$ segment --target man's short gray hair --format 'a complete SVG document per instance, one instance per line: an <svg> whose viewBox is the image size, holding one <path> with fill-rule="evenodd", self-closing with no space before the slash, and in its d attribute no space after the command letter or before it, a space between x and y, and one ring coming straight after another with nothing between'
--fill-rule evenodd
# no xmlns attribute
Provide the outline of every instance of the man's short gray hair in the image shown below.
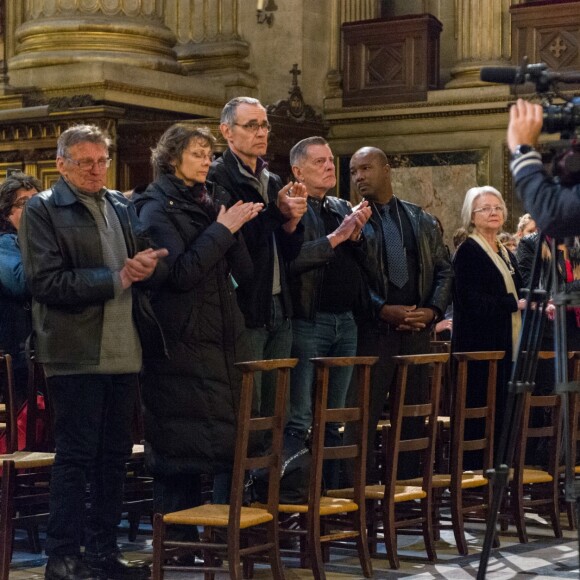
<svg viewBox="0 0 580 580"><path fill-rule="evenodd" d="M220 122L231 127L236 123L236 112L238 107L243 104L246 104L254 106L258 106L264 108L259 100L251 97L242 96L240 97L236 97L230 100L224 107L221 114Z"/></svg>
<svg viewBox="0 0 580 580"><path fill-rule="evenodd" d="M314 136L303 139L295 144L290 151L289 158L291 166L298 165L306 159L309 147L316 145L328 145L328 143L322 136Z"/></svg>
<svg viewBox="0 0 580 580"><path fill-rule="evenodd" d="M57 157L68 157L69 149L73 146L82 143L87 142L103 146L108 150L111 144L111 139L102 129L95 125L79 124L71 127L64 131L60 136L57 143Z"/></svg>

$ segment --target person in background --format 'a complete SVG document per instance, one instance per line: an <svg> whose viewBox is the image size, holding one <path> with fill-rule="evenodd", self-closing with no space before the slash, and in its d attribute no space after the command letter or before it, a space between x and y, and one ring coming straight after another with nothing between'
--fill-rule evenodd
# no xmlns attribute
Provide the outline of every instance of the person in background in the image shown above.
<svg viewBox="0 0 580 580"><path fill-rule="evenodd" d="M363 229L369 260L373 267L367 278L371 292L371 317L358 326L358 355L379 356L379 361L371 369L370 410L369 414L367 476L368 481L374 483L377 479L374 463L374 442L377 426L394 381L395 364L392 357L397 355L429 353L432 326L442 319L449 302L453 274L448 254L435 219L418 206L395 197L391 181L391 168L383 151L373 147L363 147L354 153L350 162L350 173L353 186L361 197L368 201L373 213ZM409 394L408 402L424 402L427 389L427 375L417 376L417 388ZM418 465L413 455L399 464L399 478L410 478L418 475ZM352 440L352 429L346 429L345 440ZM405 429L416 430L409 420Z"/></svg>
<svg viewBox="0 0 580 580"><path fill-rule="evenodd" d="M466 194L461 214L463 225L471 234L458 248L454 258L455 281L453 294L454 322L452 340L452 350L456 352L481 351L505 351L505 358L498 364L496 402L496 448L499 441L507 392L507 384L521 326L521 312L527 302L518 295L523 285L515 257L499 240L499 235L507 216L507 209L501 193L491 186L469 188ZM485 403L487 368L484 364L473 362L470 366L470 388L467 394L468 406L478 406ZM481 468L481 457L466 457L469 468ZM469 438L480 436L479 425L473 425Z"/></svg>
<svg viewBox="0 0 580 580"><path fill-rule="evenodd" d="M153 241L167 248L167 276L152 294L152 306L164 332L169 358L160 355L145 362L143 388L147 464L154 477L154 509L160 513L174 512L201 504L201 475L230 472L233 461L242 374L233 364L240 359L240 342L244 327L243 318L235 297L235 285L247 283L252 277L252 263L240 232L242 226L257 216L264 204L238 201L232 205L228 192L206 180L213 155L214 137L208 129L179 123L172 126L161 136L150 157L156 180L134 200L141 220ZM174 527L170 530L173 540L198 540L197 530L190 526ZM175 565L194 565L195 557L177 552L170 561Z"/></svg>
<svg viewBox="0 0 580 580"><path fill-rule="evenodd" d="M528 212L519 218L517 229L515 235L519 240L529 234L533 233L537 230L537 226L531 215Z"/></svg>
<svg viewBox="0 0 580 580"><path fill-rule="evenodd" d="M48 580L82 580L106 577L115 580L139 580L150 577L149 566L143 562L126 560L118 548L116 535L121 516L126 465L132 450L131 424L136 404L138 374L141 369L143 356L164 352L164 340L142 287L144 282L152 285L163 264L158 260L168 254L165 249L152 249L138 221L134 208L122 194L105 188L109 156L110 138L95 125L74 125L61 134L57 143L56 167L61 176L53 187L31 198L22 217L19 234L26 277L33 298L32 309L36 358L44 367L52 409L56 455L51 474L49 515L46 545L47 563L44 577ZM87 482L90 486L89 506L87 511Z"/></svg>
<svg viewBox="0 0 580 580"><path fill-rule="evenodd" d="M298 440L296 447L303 447L313 420L313 407L314 365L309 360L314 357L333 356L342 357L355 356L357 348L357 329L354 312L364 309L363 297L366 292L360 265L366 258L361 237L362 228L370 216L370 209L367 202L362 202L353 213L350 203L328 193L336 184L336 171L333 154L326 140L316 136L301 140L290 150L290 161L296 181L304 184L308 193L308 209L301 222L304 227L304 242L299 254L289 265L289 283L292 297L294 316L292 322L293 338L292 353L299 361L291 376L289 409L285 434ZM333 408L344 407L353 367L331 369L328 407ZM338 462L327 462L324 467L325 487L332 489L338 488ZM325 435L325 446L334 446L340 442L339 423L328 423Z"/></svg>
<svg viewBox="0 0 580 580"><path fill-rule="evenodd" d="M458 248L468 237L469 233L465 228L461 227L454 232L452 240L454 248L454 254Z"/></svg>
<svg viewBox="0 0 580 580"><path fill-rule="evenodd" d="M516 254L518 244L520 239L515 235L508 232L501 232L498 237L500 241L507 250L513 254Z"/></svg>
<svg viewBox="0 0 580 580"><path fill-rule="evenodd" d="M303 227L299 222L307 209L306 190L302 184L296 183L283 186L280 178L269 170L264 158L267 150L270 127L266 110L258 100L250 97L238 97L229 101L222 110L220 130L228 145L223 155L212 164L208 178L225 189L234 201L264 203L264 209L257 217L242 226L242 232L253 262L254 274L250 283L240 285L237 291L238 302L244 315L246 328L243 339L246 360L286 358L290 355L292 339L291 319L292 311L285 264L298 256L303 238ZM260 373L255 376L255 414L267 416L272 415L275 400L274 375L270 373L262 377Z"/></svg>
<svg viewBox="0 0 580 580"><path fill-rule="evenodd" d="M24 208L32 196L36 195L42 188L40 180L20 172L10 174L0 186L0 350L12 356L15 384L16 403L18 408L26 399L27 373L28 375L25 343L32 330L31 311L31 298L26 286L23 263L17 235Z"/></svg>

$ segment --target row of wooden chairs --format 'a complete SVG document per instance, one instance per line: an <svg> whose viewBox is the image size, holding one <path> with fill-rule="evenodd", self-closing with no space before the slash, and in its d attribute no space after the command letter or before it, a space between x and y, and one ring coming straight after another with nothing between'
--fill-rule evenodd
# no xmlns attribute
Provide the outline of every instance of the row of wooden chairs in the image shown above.
<svg viewBox="0 0 580 580"><path fill-rule="evenodd" d="M365 357L314 359L317 374L312 453L312 474L308 504L279 506L278 491L286 394L289 373L296 359L240 363L244 378L238 426L236 458L229 506L206 505L172 514L156 515L154 523L154 578L162 578L165 570L165 550L186 545L164 540L166 526L177 524L204 526L204 535L198 545L188 547L204 552L209 577L220 569L212 555L215 550L226 553L231 578L242 576L241 560L245 561L247 575L251 574L253 562L261 551L269 557L276 578L283 578L283 569L280 563L278 513L300 513L302 563L309 562L316 578L325 578L324 564L329 552L321 547L351 538L355 539L362 571L367 578L373 574L368 545L375 551L377 542L384 542L390 567L398 568L397 534L409 531L422 534L429 560L436 559L435 541L448 507L458 550L462 555L468 553L463 520L474 515L485 520L492 491L484 470L492 464L495 398L495 372L503 352L453 353L456 369L452 388L450 469L448 473L434 473L442 380L450 359L449 353L396 357L397 367L396 387L390 406L390 423L383 426L384 485L367 487L363 462L367 443L362 435L354 446L324 447L324 429L326 422L354 422L361 434L366 432L370 368L376 359ZM525 466L526 439L537 436L550 438L559 446L561 401L557 395L539 397L530 395L526 399L521 442L518 447L509 496L502 514L513 516L521 541L526 541L523 510L547 507L556 535L559 522L558 494L561 466L555 464L546 470L532 470ZM6 578L10 560L13 514L17 511L15 497L32 502L47 501L43 498L15 494L17 474L41 477L52 460L51 454L44 454L43 463L28 463L30 469L22 470L16 458L4 458L2 478L2 510L0 514L0 580ZM333 365L355 365L357 374L359 399L356 407L345 409L326 409L329 370ZM274 417L250 419L254 372L278 372L277 404ZM322 461L348 459L355 461L355 487L321 494ZM267 505L243 506L244 475L247 469L266 468L270 473ZM487 405L468 409L466 402L470 362L488 362ZM405 404L405 390L413 388L409 381L411 367L426 365L431 368L429 399L417 405ZM397 463L409 452L421 454L423 475L415 480L397 481ZM270 430L272 434L272 450L267 456L253 457L248 448L251 431ZM543 425L537 432L528 427L531 410L540 406L551 408L553 426ZM463 454L476 451L483 454L483 468L479 474L463 470ZM401 426L406 417L419 418L424 428L412 439L401 439ZM465 423L473 420L484 421L483 436L476 440L465 440ZM529 496L527 486L546 484L553 491L546 497ZM265 528L264 541L259 545L255 536L240 536L239 532L256 526ZM571 411L572 431L580 437L578 396L571 398L577 411ZM24 484L35 493L48 487L34 484ZM9 378L10 357L0 359ZM551 457L559 459L559 448L554 447ZM189 569L180 567L181 571L204 571L197 567ZM225 535L214 533L219 528L226 530ZM30 454L19 459L34 461Z"/></svg>
<svg viewBox="0 0 580 580"><path fill-rule="evenodd" d="M301 549L307 553L315 579L325 578L324 563L326 555L321 545L356 537L361 570L366 577L371 577L372 569L367 543L374 547L384 541L391 568L398 568L397 533L420 528L429 560L436 560L434 520L442 507L435 504L434 488L448 487L453 492L450 501L454 531L460 551L467 552L462 515L477 508L484 512L489 504L489 486L484 474L464 474L462 467L462 453L452 453L452 471L445 477L439 477L433 486L437 427L442 377L449 353L396 357L397 367L396 385L390 407L390 424L384 427L384 483L379 485L366 486L362 459L365 455L364 425L367 421L368 385L371 359L314 359L317 371L312 450L312 468L309 503L302 506L279 506L277 488L282 440L279 431L283 425L283 406L289 370L297 361L291 360L243 363L244 381L230 506L205 505L175 513L155 516L153 579L162 579L166 570L180 570L164 564L166 549L187 546L164 539L167 525L192 525L205 527L201 542L187 544L188 548L201 550L207 557L205 570L211 577L218 570L209 552L221 549L228 561L230 578L242 578L242 559L255 555L258 550L267 551L276 578L284 578L280 561L278 516L280 512L301 513L306 537ZM496 364L504 353L457 353L459 385L452 416L453 444L457 449L482 450L490 467L493 442L493 418ZM322 460L347 457L343 448L324 448L324 425L327 420L337 421L360 420L361 434L354 449L348 451L357 458L355 488L329 490L326 497L321 495ZM327 409L328 369L336 364L352 364L365 370L359 376L359 406L351 409ZM275 369L278 373L278 399L274 418L250 419L253 372ZM489 393L486 407L466 410L467 364L475 360L486 360L490 363ZM255 466L270 467L269 501L266 505L247 507L242 506L244 472ZM404 404L411 368L425 365L432 367L428 400L416 405ZM262 458L248 457L249 432L260 427L273 431L271 454ZM397 481L397 468L401 455L409 452L420 453L422 462L422 477L415 481ZM477 441L466 442L463 438L465 420L482 418L486 423L484 436ZM408 416L417 419L424 426L413 439L401 439L402 423ZM243 544L239 532L257 524L266 528L265 541L258 545L245 536ZM463 491L483 486L486 491L479 504L464 508ZM343 532L336 517L346 513L355 516L349 531ZM323 516L332 517L332 531L326 532ZM212 531L215 527L225 529L225 534L217 535ZM227 546L216 541L217 537L225 538ZM245 567L248 574L252 568L251 563ZM179 568L185 573L194 569Z"/></svg>

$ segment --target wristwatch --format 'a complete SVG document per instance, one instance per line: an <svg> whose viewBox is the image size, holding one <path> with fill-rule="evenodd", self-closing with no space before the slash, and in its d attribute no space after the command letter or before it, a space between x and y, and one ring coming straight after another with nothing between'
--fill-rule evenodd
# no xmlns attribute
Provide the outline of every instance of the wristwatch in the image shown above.
<svg viewBox="0 0 580 580"><path fill-rule="evenodd" d="M512 160L515 160L524 155L533 151L536 149L532 146L524 144L519 144L521 145L517 145L511 157Z"/></svg>

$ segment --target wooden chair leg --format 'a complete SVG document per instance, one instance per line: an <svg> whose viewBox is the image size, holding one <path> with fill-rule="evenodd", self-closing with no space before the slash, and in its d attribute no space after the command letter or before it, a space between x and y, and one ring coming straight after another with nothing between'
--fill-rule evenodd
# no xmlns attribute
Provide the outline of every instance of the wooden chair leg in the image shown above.
<svg viewBox="0 0 580 580"><path fill-rule="evenodd" d="M0 510L0 580L9 580L9 571L13 548L13 535L14 531L13 524L14 509L13 502L15 487L16 468L12 461L4 461L2 464L1 501Z"/></svg>
<svg viewBox="0 0 580 580"><path fill-rule="evenodd" d="M326 580L321 543L322 542L315 540L320 537L320 517L313 517L309 523L308 530L308 543L313 574L315 580Z"/></svg>
<svg viewBox="0 0 580 580"><path fill-rule="evenodd" d="M462 510L463 502L462 494L453 494L454 496L451 505L451 515L452 527L457 547L458 553L465 556L469 553L465 535L464 521L463 508Z"/></svg>
<svg viewBox="0 0 580 580"><path fill-rule="evenodd" d="M368 544L368 539L366 529L366 514L363 513L363 510L359 510L353 513L353 527L358 533L358 537L356 538L357 550L359 557L359 559L365 578L369 578L373 576L372 567Z"/></svg>
<svg viewBox="0 0 580 580"><path fill-rule="evenodd" d="M383 530L385 546L389 563L392 569L398 569L400 566L397 549L397 537L395 523L395 514L390 512L396 510L395 506L392 506L394 510L383 508Z"/></svg>
<svg viewBox="0 0 580 580"><path fill-rule="evenodd" d="M423 536L428 560L432 562L437 559L434 540L433 519L432 503L430 497L421 500L421 506L423 521L422 528L423 526Z"/></svg>
<svg viewBox="0 0 580 580"><path fill-rule="evenodd" d="M556 538L562 538L562 530L560 520L560 508L559 501L558 488L557 481L555 481L551 489L551 493L553 500L550 506L550 518L552 523L552 527Z"/></svg>
<svg viewBox="0 0 580 580"><path fill-rule="evenodd" d="M512 511L520 543L528 543L527 531L525 521L523 503L523 490L518 486L514 486L512 504Z"/></svg>
<svg viewBox="0 0 580 580"><path fill-rule="evenodd" d="M166 526L163 520L163 514L155 514L153 520L153 551L152 574L152 580L163 580L164 574L163 566L165 557L164 543Z"/></svg>
<svg viewBox="0 0 580 580"><path fill-rule="evenodd" d="M230 527L227 528L228 546L228 564L230 577L234 580L242 580L242 569L240 553L240 535L239 530L234 530Z"/></svg>
<svg viewBox="0 0 580 580"><path fill-rule="evenodd" d="M273 546L269 553L269 557L272 573L274 578L284 578L284 572L280 554L279 531L278 523L274 520L266 526L268 537L272 539ZM252 565L251 573L253 573L253 567ZM247 577L251 578L252 574Z"/></svg>

